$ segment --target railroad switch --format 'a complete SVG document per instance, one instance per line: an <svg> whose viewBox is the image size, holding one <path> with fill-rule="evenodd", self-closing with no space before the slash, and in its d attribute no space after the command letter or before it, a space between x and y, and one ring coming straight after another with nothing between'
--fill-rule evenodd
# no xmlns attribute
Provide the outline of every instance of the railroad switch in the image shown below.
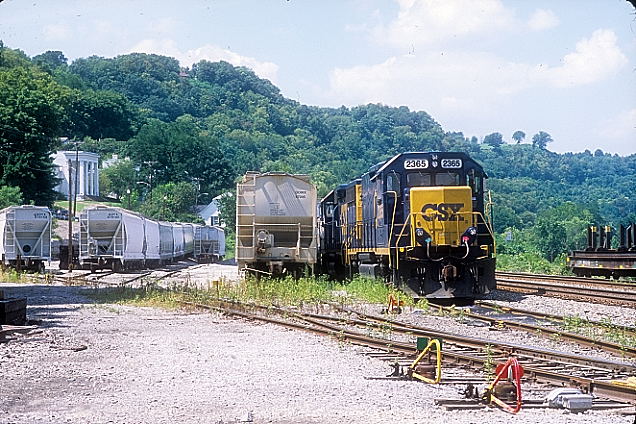
<svg viewBox="0 0 636 424"><path fill-rule="evenodd" d="M521 409L522 402L521 385L521 378L524 372L516 357L512 357L504 364L498 364L496 371L496 377L486 390L484 394L484 401L489 404L494 403L507 412L515 414ZM505 402L516 402L515 408Z"/></svg>
<svg viewBox="0 0 636 424"><path fill-rule="evenodd" d="M404 305L404 301L397 296L390 292L387 299L387 306L383 313L392 314L400 314Z"/></svg>
<svg viewBox="0 0 636 424"><path fill-rule="evenodd" d="M410 366L408 368L406 374L411 378L417 379L432 384L436 384L440 382L442 373L441 366L442 353L441 352L442 344L440 339L436 338L429 339L427 338L418 337L417 342L417 348L420 353ZM435 347L436 357L436 361L435 365L431 364L419 364L425 356L431 352L433 347Z"/></svg>

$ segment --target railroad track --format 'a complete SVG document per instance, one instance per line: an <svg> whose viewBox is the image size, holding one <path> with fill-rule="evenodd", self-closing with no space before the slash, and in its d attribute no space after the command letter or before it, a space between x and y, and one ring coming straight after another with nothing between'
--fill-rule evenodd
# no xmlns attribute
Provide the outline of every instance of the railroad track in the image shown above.
<svg viewBox="0 0 636 424"><path fill-rule="evenodd" d="M496 279L516 279L554 282L579 286L602 287L615 290L634 289L636 290L636 283L606 280L608 279L582 277L558 275L538 274L515 272L507 272L499 271L495 273Z"/></svg>
<svg viewBox="0 0 636 424"><path fill-rule="evenodd" d="M493 327L500 328L506 327L525 331L538 336L552 338L556 337L561 340L572 342L587 347L597 348L628 358L636 358L636 347L629 346L608 341L598 337L595 338L558 329L553 325L542 325L515 320L498 316L492 316L481 313L475 312L469 308L464 308L460 309L449 307L438 306L439 310L452 314L488 323ZM537 319L549 319L553 321L553 324L563 324L566 318L553 315L542 314L508 308L505 308L505 312L512 314L514 310L518 317L526 318L531 317ZM499 305L482 302L477 302L478 307L492 311L499 314L504 311ZM636 328L632 327L619 327L624 329L623 333L629 333L636 336ZM608 328L598 321L597 325L603 328ZM619 328L618 326L611 329L615 330Z"/></svg>
<svg viewBox="0 0 636 424"><path fill-rule="evenodd" d="M488 309L494 312L503 312L508 313L514 316L531 317L541 320L551 321L557 323L563 324L570 317L533 311L511 307L490 302L477 300L474 304L481 308ZM636 327L614 324L609 322L597 321L585 318L581 320L584 324L593 326L598 328L605 329L616 330L626 334L632 335L636 338Z"/></svg>
<svg viewBox="0 0 636 424"><path fill-rule="evenodd" d="M342 316L305 313L283 308L261 306L220 299L210 304L183 301L183 305L219 311L232 316L272 323L286 327L335 337L340 340L383 351L390 355L400 355L406 358L413 358L417 353L416 344L411 340L419 336L443 339L443 361L448 366L466 366L473 369L482 370L497 363L503 363L512 355L516 356L525 369L526 380L532 380L559 386L574 386L599 396L618 401L636 404L636 388L616 382L636 375L636 366L625 362L612 361L512 344L460 336L368 314L339 306L335 307ZM384 337L366 334L358 330L379 332Z"/></svg>
<svg viewBox="0 0 636 424"><path fill-rule="evenodd" d="M614 283L602 282L598 285L594 282L586 281L583 286L578 282L579 278L575 281L570 279L555 280L553 276L545 276L541 278L528 274L517 274L504 277L497 273L497 289L530 294L536 294L597 303L606 303L633 308L636 308L636 285L627 283Z"/></svg>

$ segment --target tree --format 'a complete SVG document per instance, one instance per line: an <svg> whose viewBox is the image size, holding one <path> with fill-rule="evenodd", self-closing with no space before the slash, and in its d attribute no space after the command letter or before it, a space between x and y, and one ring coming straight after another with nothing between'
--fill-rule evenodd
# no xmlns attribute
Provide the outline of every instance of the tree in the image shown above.
<svg viewBox="0 0 636 424"><path fill-rule="evenodd" d="M518 130L513 133L512 138L519 144L524 140L526 135L525 132L521 131L522 130Z"/></svg>
<svg viewBox="0 0 636 424"><path fill-rule="evenodd" d="M129 191L135 191L137 184L137 172L132 161L124 159L104 169L100 173L100 192L108 194L113 193L118 199L125 195Z"/></svg>
<svg viewBox="0 0 636 424"><path fill-rule="evenodd" d="M34 56L32 62L40 66L47 71L51 71L59 67L63 67L67 66L67 59L61 51L47 51L47 52Z"/></svg>
<svg viewBox="0 0 636 424"><path fill-rule="evenodd" d="M546 149L547 144L553 141L552 137L547 133L543 131L539 131L538 133L534 135L532 139L532 143L533 147L537 147L541 149Z"/></svg>
<svg viewBox="0 0 636 424"><path fill-rule="evenodd" d="M195 201L196 192L195 188L192 184L184 182L178 183L169 183L155 187L145 201L141 206L140 211L145 216L157 219L170 221L199 222L202 220L193 213L193 209Z"/></svg>
<svg viewBox="0 0 636 424"><path fill-rule="evenodd" d="M19 187L26 202L33 202L38 205L50 205L56 196L53 190L57 182L54 176L51 155L63 115L62 105L68 90L55 83L48 74L28 68L17 67L7 70L0 70L0 185Z"/></svg>
<svg viewBox="0 0 636 424"><path fill-rule="evenodd" d="M550 261L552 261L559 255L566 252L567 248L567 233L565 228L561 223L550 220L543 219L539 219L534 229L536 243L537 247L544 257Z"/></svg>
<svg viewBox="0 0 636 424"><path fill-rule="evenodd" d="M22 195L19 187L3 186L0 189L0 210L10 206L18 205L22 205Z"/></svg>
<svg viewBox="0 0 636 424"><path fill-rule="evenodd" d="M483 142L485 144L491 145L492 146L496 149L500 148L500 146L504 143L502 134L496 132L485 136Z"/></svg>
<svg viewBox="0 0 636 424"><path fill-rule="evenodd" d="M155 120L151 121L141 129L137 135L129 144L127 151L128 155L138 164L146 162L152 162L153 171L141 169L145 173L153 172L153 180L158 183L177 182L189 179L197 178L201 179L202 190L211 193L217 193L231 187L233 175L232 168L220 147L219 141L198 128L196 122L189 117L182 117L179 121L172 123L165 123ZM247 157L240 157L238 161L247 161Z"/></svg>

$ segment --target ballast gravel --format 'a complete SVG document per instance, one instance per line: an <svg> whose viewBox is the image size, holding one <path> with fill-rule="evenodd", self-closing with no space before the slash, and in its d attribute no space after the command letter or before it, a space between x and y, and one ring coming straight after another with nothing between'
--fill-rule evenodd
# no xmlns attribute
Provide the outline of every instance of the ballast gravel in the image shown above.
<svg viewBox="0 0 636 424"><path fill-rule="evenodd" d="M76 287L4 285L7 296L29 296L29 318L39 323L39 332L0 344L0 423L230 423L243 422L266 423L493 423L631 423L634 419L613 413L592 411L574 414L561 410L525 410L515 417L499 410L486 408L476 411L448 411L433 404L436 398L460 398L459 387L382 379L390 371L387 362L366 356L363 349L323 337L286 329L273 325L226 318L221 315L91 303Z"/></svg>

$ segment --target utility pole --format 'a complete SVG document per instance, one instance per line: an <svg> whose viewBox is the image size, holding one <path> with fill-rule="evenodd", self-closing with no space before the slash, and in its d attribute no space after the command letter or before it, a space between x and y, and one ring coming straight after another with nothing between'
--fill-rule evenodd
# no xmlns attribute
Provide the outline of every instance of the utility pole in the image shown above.
<svg viewBox="0 0 636 424"><path fill-rule="evenodd" d="M78 153L79 143L75 140L75 163L74 167L75 173L75 177L72 176L73 166L69 166L69 229L68 236L69 240L68 251L68 270L69 272L73 270L73 252L74 248L73 243L73 224L77 206L77 192L79 176L79 166ZM74 162L70 161L68 162L71 164Z"/></svg>

